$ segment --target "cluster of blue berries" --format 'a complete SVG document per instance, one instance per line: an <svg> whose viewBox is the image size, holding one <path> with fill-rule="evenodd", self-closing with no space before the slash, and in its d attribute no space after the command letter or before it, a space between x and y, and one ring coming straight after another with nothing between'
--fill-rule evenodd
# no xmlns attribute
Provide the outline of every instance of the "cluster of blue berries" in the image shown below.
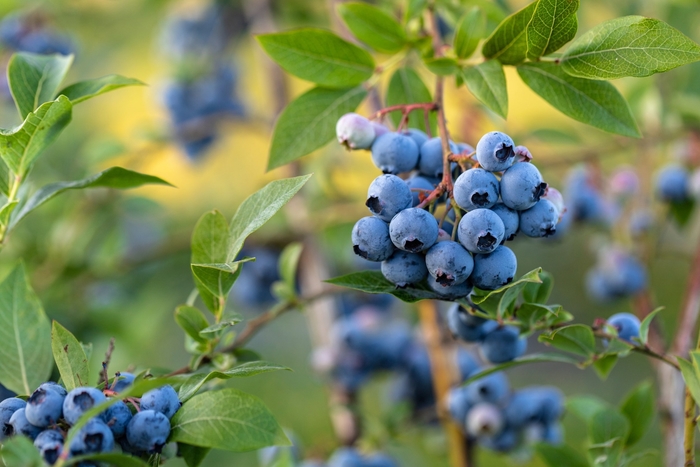
<svg viewBox="0 0 700 467"><path fill-rule="evenodd" d="M515 146L510 136L500 132L490 132L482 137L474 151L469 145L452 143L451 152L468 157L474 167L464 170L457 164L452 164L452 170L459 174L454 184L454 204L448 200L441 222L422 203L424 197L436 188L443 174L443 152L440 138L430 138L420 130L412 129L402 132L391 132L381 125L351 112L343 116L337 123L336 131L339 142L351 149L371 149L372 161L385 173L371 182L366 203L373 216L362 218L355 225L352 232L353 249L356 254L370 261L381 262L381 270L386 279L400 287L417 284L425 280L432 291L448 301L468 296L473 286L487 290L494 290L510 282L516 274L517 260L512 250L502 244L507 240L512 240L519 231L529 237L546 237L554 234L564 205L545 198L548 188L537 168L530 162L531 156L525 147ZM417 172L404 180L396 174Z"/></svg>
<svg viewBox="0 0 700 467"><path fill-rule="evenodd" d="M121 372L113 381L109 390L104 391L91 387L79 387L67 392L63 386L52 382L42 383L26 401L15 396L0 402L0 440L19 435L31 438L47 464L52 465L59 459L113 451L120 448L123 453L141 456L162 452L170 433L170 419L179 409L181 404L174 389L167 385L145 392L137 405L134 399L128 399L131 407L121 400L112 405L99 415L89 420L74 436L69 446L63 445L69 431L85 412L106 401L108 397L116 397L134 382L134 374ZM91 462L79 465L92 466Z"/></svg>
<svg viewBox="0 0 700 467"><path fill-rule="evenodd" d="M586 278L586 284L589 295L599 301L605 302L632 296L639 293L645 289L647 284L647 273L641 261L628 250L620 246L612 245L601 248L598 252L597 261L593 268L588 271Z"/></svg>
<svg viewBox="0 0 700 467"><path fill-rule="evenodd" d="M693 189L700 181L700 171L691 175L687 168L678 164L670 164L663 167L657 175L656 182L656 196L662 202L670 204L687 202L693 199Z"/></svg>

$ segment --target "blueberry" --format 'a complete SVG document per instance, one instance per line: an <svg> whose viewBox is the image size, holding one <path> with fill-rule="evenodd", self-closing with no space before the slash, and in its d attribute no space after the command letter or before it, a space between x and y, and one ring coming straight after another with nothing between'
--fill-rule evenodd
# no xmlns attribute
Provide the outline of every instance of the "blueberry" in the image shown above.
<svg viewBox="0 0 700 467"><path fill-rule="evenodd" d="M57 461L63 448L64 438L60 431L54 429L50 429L41 432L34 441L34 445L39 451L42 457L47 464L52 465Z"/></svg>
<svg viewBox="0 0 700 467"><path fill-rule="evenodd" d="M522 428L529 424L535 423L550 424L555 422L562 416L563 412L564 399L562 393L558 388L550 387L530 387L515 391L511 397L506 408L506 415L509 425L518 428Z"/></svg>
<svg viewBox="0 0 700 467"><path fill-rule="evenodd" d="M553 235L556 231L556 226L558 222L559 214L557 210L551 202L545 199L541 199L533 206L525 211L521 211L519 224L521 232L530 237L547 237Z"/></svg>
<svg viewBox="0 0 700 467"><path fill-rule="evenodd" d="M489 403L499 405L503 404L508 398L510 389L507 377L503 372L496 372L487 375L465 386L466 390L465 396L471 406L481 403ZM478 372L469 376L475 376Z"/></svg>
<svg viewBox="0 0 700 467"><path fill-rule="evenodd" d="M502 203L497 203L490 209L501 218L505 228L504 239L509 241L514 239L520 227L520 217L517 211L507 207Z"/></svg>
<svg viewBox="0 0 700 467"><path fill-rule="evenodd" d="M594 298L603 301L607 301L634 295L645 289L647 282L647 277L645 269L641 262L624 249L614 246L600 250L598 262L595 267L588 272L586 283L588 291Z"/></svg>
<svg viewBox="0 0 700 467"><path fill-rule="evenodd" d="M401 251L397 251L389 258L381 263L381 271L385 278L399 287L404 287L421 281L429 275L425 263L425 259L423 255Z"/></svg>
<svg viewBox="0 0 700 467"><path fill-rule="evenodd" d="M443 159L442 140L438 137L434 137L423 143L420 147L420 157L418 163L418 169L421 174L431 177L443 177ZM457 146L454 143L450 142L450 150L453 154L458 152Z"/></svg>
<svg viewBox="0 0 700 467"><path fill-rule="evenodd" d="M512 326L501 326L485 336L480 347L480 349L486 360L495 364L508 362L524 354L527 346L527 340L523 337L519 337L519 328Z"/></svg>
<svg viewBox="0 0 700 467"><path fill-rule="evenodd" d="M389 232L391 240L396 247L405 251L416 253L429 249L437 240L439 227L437 220L427 211L417 208L408 208L398 213L391 221L389 225Z"/></svg>
<svg viewBox="0 0 700 467"><path fill-rule="evenodd" d="M127 440L130 446L137 450L149 453L159 453L165 444L170 432L170 421L163 413L146 409L135 414L127 426L126 433Z"/></svg>
<svg viewBox="0 0 700 467"><path fill-rule="evenodd" d="M533 164L526 162L517 162L505 171L502 176L500 182L500 192L503 203L509 208L520 211L526 210L535 205L545 192L547 185L543 180L539 171Z"/></svg>
<svg viewBox="0 0 700 467"><path fill-rule="evenodd" d="M412 206L415 207L421 202L421 198L425 198L434 190L436 185L427 178L419 175L414 175L405 181L411 191L413 200Z"/></svg>
<svg viewBox="0 0 700 467"><path fill-rule="evenodd" d="M665 202L683 202L689 198L689 186L690 176L688 171L684 167L677 165L667 165L658 173L656 181L656 192L659 199Z"/></svg>
<svg viewBox="0 0 700 467"><path fill-rule="evenodd" d="M517 260L515 254L507 247L503 246L499 246L492 253L474 256L474 269L470 278L471 281L474 286L484 290L494 290L511 282L515 275L517 268Z"/></svg>
<svg viewBox="0 0 700 467"><path fill-rule="evenodd" d="M65 398L63 405L63 415L65 420L71 425L75 424L80 417L87 411L100 404L107 399L100 390L90 387L80 387L70 391Z"/></svg>
<svg viewBox="0 0 700 467"><path fill-rule="evenodd" d="M501 132L494 131L486 134L481 138L477 144L476 151L476 156L479 163L484 169L493 172L507 170L513 163L515 158L514 145L513 140L507 135Z"/></svg>
<svg viewBox="0 0 700 467"><path fill-rule="evenodd" d="M543 426L542 441L551 444L558 445L563 443L563 432L562 427L560 423L548 423Z"/></svg>
<svg viewBox="0 0 700 467"><path fill-rule="evenodd" d="M353 228L352 235L353 250L357 255L370 261L380 262L389 258L394 253L394 246L389 235L389 227L387 223L376 217L371 216L360 219Z"/></svg>
<svg viewBox="0 0 700 467"><path fill-rule="evenodd" d="M469 251L473 253L483 254L490 253L497 249L499 245L504 239L505 229L503 222L497 214L490 210L486 209L476 209L466 213L462 218L458 227L458 238L461 244Z"/></svg>
<svg viewBox="0 0 700 467"><path fill-rule="evenodd" d="M431 276L429 276L427 280L428 285L435 293L439 295L442 300L452 301L466 297L471 293L472 289L471 284L465 281L457 284L449 285L444 285Z"/></svg>
<svg viewBox="0 0 700 467"><path fill-rule="evenodd" d="M385 134L390 133L390 130L384 125L380 123L373 121L371 123L374 129L375 133L375 139Z"/></svg>
<svg viewBox="0 0 700 467"><path fill-rule="evenodd" d="M398 133L390 132L376 138L371 148L372 158L374 164L386 174L396 174L413 170L417 165L419 157L419 151L418 147L412 138Z"/></svg>
<svg viewBox="0 0 700 467"><path fill-rule="evenodd" d="M567 209L564 200L563 196L560 191L548 185L547 189L541 199L546 199L552 203L556 209L559 215L560 220Z"/></svg>
<svg viewBox="0 0 700 467"><path fill-rule="evenodd" d="M177 393L171 385L164 385L164 386L148 391L141 396L140 405L141 410L153 410L164 414L169 420L178 411L181 405Z"/></svg>
<svg viewBox="0 0 700 467"><path fill-rule="evenodd" d="M342 447L335 450L328 461L328 467L365 467L365 461L357 450L351 447Z"/></svg>
<svg viewBox="0 0 700 467"><path fill-rule="evenodd" d="M107 425L100 418L93 418L88 421L75 435L70 444L70 455L77 456L95 453L101 453L108 452L114 449L114 435Z"/></svg>
<svg viewBox="0 0 700 467"><path fill-rule="evenodd" d="M370 121L366 118L356 113L349 113L342 116L338 121L336 125L336 133L338 142L344 145L350 149L366 149L370 148L375 138L375 131Z"/></svg>
<svg viewBox="0 0 700 467"><path fill-rule="evenodd" d="M443 286L449 286L462 283L467 280L473 269L474 262L471 255L461 244L451 241L444 241L434 245L427 251L425 259L429 274L435 279L437 283Z"/></svg>
<svg viewBox="0 0 700 467"><path fill-rule="evenodd" d="M477 438L486 437L492 437L497 435L503 430L505 423L505 418L502 412L496 405L488 403L479 403L472 407L469 411L466 418L466 429L468 434Z"/></svg>
<svg viewBox="0 0 700 467"><path fill-rule="evenodd" d="M57 383L48 381L50 382L48 382L42 383L39 387L40 389L44 389L51 390L57 393L63 397L67 396L67 392L65 388L61 385Z"/></svg>
<svg viewBox="0 0 700 467"><path fill-rule="evenodd" d="M65 396L65 391L59 392L49 387L40 387L34 391L28 400L25 412L28 421L34 425L44 428L56 424L62 415L62 409Z"/></svg>
<svg viewBox="0 0 700 467"><path fill-rule="evenodd" d="M466 143L456 143L457 149L457 154L466 156L475 152L474 148L470 145Z"/></svg>
<svg viewBox="0 0 700 467"><path fill-rule="evenodd" d="M499 200L499 181L492 173L480 168L473 168L462 173L457 179L454 184L454 199L460 208L469 211L479 208L490 208Z"/></svg>
<svg viewBox="0 0 700 467"><path fill-rule="evenodd" d="M632 342L632 338L639 337L640 326L641 324L639 318L632 314L628 313L617 313L608 318L607 323L616 329L620 339L630 342Z"/></svg>
<svg viewBox="0 0 700 467"><path fill-rule="evenodd" d="M462 308L460 304L454 303L447 312L447 321L449 329L453 335L467 342L479 342L489 332L495 328L498 324L494 321L485 319L471 315Z"/></svg>
<svg viewBox="0 0 700 467"><path fill-rule="evenodd" d="M448 411L452 419L464 429L466 428L466 424L467 414L472 406L467 397L467 388L464 386L459 386L457 387L451 388L446 397Z"/></svg>
<svg viewBox="0 0 700 467"><path fill-rule="evenodd" d="M123 392L132 385L135 378L134 374L127 372L120 372L114 379L112 383L111 389L116 392Z"/></svg>
<svg viewBox="0 0 700 467"><path fill-rule="evenodd" d="M26 406L26 402L18 398L14 397L3 400L0 404L0 442L13 434L13 430L10 424L10 420L13 414L20 409L24 409Z"/></svg>
<svg viewBox="0 0 700 467"><path fill-rule="evenodd" d="M121 438L126 432L126 428L132 417L132 413L127 404L122 401L119 401L111 406L100 416L109 427L114 435L115 438Z"/></svg>
<svg viewBox="0 0 700 467"><path fill-rule="evenodd" d="M27 419L25 413L25 409L22 408L15 411L10 418L9 422L10 428L5 433L6 436L19 435L23 435L33 440L34 440L43 429L31 424Z"/></svg>
<svg viewBox="0 0 700 467"><path fill-rule="evenodd" d="M422 146L429 138L427 134L421 130L412 128L403 131L400 133L413 139L419 149L419 151Z"/></svg>
<svg viewBox="0 0 700 467"><path fill-rule="evenodd" d="M520 440L517 432L510 427L506 427L502 432L493 437L484 438L480 439L481 445L488 449L499 452L505 453L514 450L520 444Z"/></svg>
<svg viewBox="0 0 700 467"><path fill-rule="evenodd" d="M412 206L412 197L411 192L406 182L394 175L385 174L378 177L369 185L368 194L366 205L373 214L386 222L390 222L395 215Z"/></svg>

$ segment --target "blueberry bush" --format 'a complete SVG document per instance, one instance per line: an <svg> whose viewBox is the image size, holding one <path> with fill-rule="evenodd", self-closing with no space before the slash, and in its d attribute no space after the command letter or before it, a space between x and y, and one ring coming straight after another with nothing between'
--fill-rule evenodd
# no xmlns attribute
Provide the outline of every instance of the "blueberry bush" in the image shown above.
<svg viewBox="0 0 700 467"><path fill-rule="evenodd" d="M687 236L700 186L696 96L667 106L663 123L634 118L655 88L641 86L627 101L610 80L648 77L700 61L700 46L667 22L642 16L616 17L578 34L579 0L536 0L508 13L502 3L411 0L400 2L332 2L342 35L317 26L269 33L278 6L262 2L258 12L232 2L212 2L193 17L172 15L158 40L170 74L160 93L169 128L157 143L173 142L191 162L200 163L224 135L226 120L251 118L237 91L238 71L229 53L235 42L263 22L257 43L281 69L313 86L291 101L274 81L278 112L271 138L267 168L288 170L242 201L230 220L215 209L200 216L189 238L190 289L168 291L180 303L173 312L189 359L178 368L149 368L139 363L116 369L112 361L121 343L111 339L100 368L90 365L93 347L47 315L22 258L31 256L31 240L15 234L21 221L67 191L100 188L124 190L150 185L172 188L165 179L115 165L75 181L54 181L37 188L31 177L72 119L75 105L144 82L116 74L62 85L79 48L74 39L55 30L39 12L11 12L0 21L0 43L6 55L6 81L0 81L0 97L15 105L21 124L0 131L0 249L23 243L0 287L0 383L6 391L0 404L0 457L5 466L154 466L170 461L199 467L211 451L258 451L261 466L395 467L400 464L382 449L408 427L437 427L451 466L474 467L479 450L551 467L629 466L656 454L640 448L657 412L663 420L664 466L694 466L700 389L700 340L692 346L700 307L700 248L695 254L677 330L669 346L656 317L665 312L650 292L649 256L652 231L670 224ZM226 384L229 380L291 369L263 359L248 343L271 323L291 310L304 310L317 338L311 364L328 386L332 427L340 445L315 456L302 456L299 443L258 397ZM607 149L587 149L585 139L574 140L581 155L558 162L568 173L558 188L544 179L548 162L502 130L477 135L449 125L445 89L449 79L480 102L478 111L501 123L509 114L506 75L527 87L562 114L591 128L616 151L629 144L642 162L604 173L599 160ZM336 140L348 158L366 157L378 172L367 188L365 216L356 218L342 248L355 254L353 271L334 276L324 269L317 229L307 216L319 202L300 192L310 179L302 158ZM595 229L596 260L580 287L601 304L629 300L634 313L620 311L590 323L577 322L566 304L550 303L556 278L540 266L523 274L511 243L529 237L544 245L570 233L574 227ZM513 388L505 372L510 368L538 364L591 369L604 381L622 359L633 353L651 360L657 378L658 400L650 381L636 385L617 406L593 395L568 397L542 372L536 385ZM380 423L361 412L362 391L387 373L392 376L391 413ZM654 175L654 201L643 192L650 145L681 141L687 154ZM248 245L249 238L284 209L295 210L301 220L273 246ZM576 417L588 435L585 443L572 443L561 424L566 411ZM659 77L659 91L665 99L682 87ZM390 308L417 309L415 328ZM135 258L155 245L137 231ZM344 301L333 319L330 298L340 295ZM552 130L543 137L571 141L572 136ZM278 68L270 68L273 81L287 79ZM109 212L110 199L93 210ZM255 309L252 318L233 310Z"/></svg>

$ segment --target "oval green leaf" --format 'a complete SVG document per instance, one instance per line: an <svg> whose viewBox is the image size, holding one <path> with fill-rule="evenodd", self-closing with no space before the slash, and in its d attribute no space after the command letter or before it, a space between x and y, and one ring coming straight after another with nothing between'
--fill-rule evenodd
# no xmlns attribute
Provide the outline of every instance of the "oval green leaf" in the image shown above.
<svg viewBox="0 0 700 467"><path fill-rule="evenodd" d="M503 118L507 118L508 106L508 98L505 73L501 64L495 60L489 60L475 66L467 68L463 71L463 77L468 89L476 98L490 109Z"/></svg>
<svg viewBox="0 0 700 467"><path fill-rule="evenodd" d="M84 351L82 346L72 333L56 321L53 321L51 333L51 345L55 362L58 368L63 384L67 391L90 384L88 359Z"/></svg>
<svg viewBox="0 0 700 467"><path fill-rule="evenodd" d="M380 52L393 53L402 49L406 43L406 35L400 24L391 16L378 7L365 3L355 2L339 3L337 9L344 22L357 39Z"/></svg>
<svg viewBox="0 0 700 467"><path fill-rule="evenodd" d="M526 30L527 38L527 57L534 60L554 52L574 38L578 25L576 15L579 5L579 0L538 0L535 10Z"/></svg>
<svg viewBox="0 0 700 467"><path fill-rule="evenodd" d="M466 13L459 22L455 33L454 42L454 51L458 58L463 59L469 58L475 51L479 42L485 36L486 22L486 17L481 9L476 5Z"/></svg>
<svg viewBox="0 0 700 467"><path fill-rule="evenodd" d="M538 2L536 1L504 19L484 44L482 51L485 58L490 59L495 59L504 64L509 64L514 65L522 62L526 59L528 46L526 33L527 27L534 13Z"/></svg>

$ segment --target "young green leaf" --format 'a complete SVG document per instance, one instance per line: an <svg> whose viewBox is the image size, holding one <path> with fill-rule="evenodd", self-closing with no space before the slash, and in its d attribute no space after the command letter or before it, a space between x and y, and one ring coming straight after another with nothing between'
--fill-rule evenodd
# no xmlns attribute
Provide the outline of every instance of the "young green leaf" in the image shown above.
<svg viewBox="0 0 700 467"><path fill-rule="evenodd" d="M10 467L45 467L46 465L37 449L29 438L22 436L16 436L3 441L0 455L4 465Z"/></svg>
<svg viewBox="0 0 700 467"><path fill-rule="evenodd" d="M229 225L229 239L228 262L233 261L240 251L246 238L265 223L278 211L301 189L311 176L312 174L273 181L244 200L237 210Z"/></svg>
<svg viewBox="0 0 700 467"><path fill-rule="evenodd" d="M153 184L173 186L161 178L150 175L143 174L119 167L112 167L85 179L69 182L58 182L49 184L39 189L33 194L12 219L10 227L13 227L28 214L56 196L68 190L91 188L98 188L129 189L139 187L148 184Z"/></svg>
<svg viewBox="0 0 700 467"><path fill-rule="evenodd" d="M590 327L578 324L557 329L549 334L541 334L538 341L562 350L586 357L592 356L595 352L595 338L593 332Z"/></svg>
<svg viewBox="0 0 700 467"><path fill-rule="evenodd" d="M184 330L186 334L199 343L206 343L208 340L200 335L200 331L210 326L204 315L199 309L188 305L181 305L176 308L175 313L175 320L180 327Z"/></svg>
<svg viewBox="0 0 700 467"><path fill-rule="evenodd" d="M626 446L631 446L638 442L646 432L650 426L653 420L655 411L655 400L651 382L642 382L629 393L624 400L621 407L621 412L629 421L630 430L625 443Z"/></svg>
<svg viewBox="0 0 700 467"><path fill-rule="evenodd" d="M501 371L511 367L534 363L546 363L550 362L563 363L578 365L579 363L577 360L567 355L558 353L540 353L536 354L530 354L502 364L494 365L479 371L460 384L467 385L484 377L495 372Z"/></svg>
<svg viewBox="0 0 700 467"><path fill-rule="evenodd" d="M679 31L664 22L655 19L638 16L627 16L607 21L595 27L574 41L560 60L563 70L573 76L592 79L614 79L624 77L642 77L657 73L664 72L677 67L700 60L700 47Z"/></svg>
<svg viewBox="0 0 700 467"><path fill-rule="evenodd" d="M347 3L339 3L337 9L339 14L348 28L358 39L379 52L394 53L402 49L406 43L406 35L401 25L391 16L376 6L359 2L349 2Z"/></svg>
<svg viewBox="0 0 700 467"><path fill-rule="evenodd" d="M53 364L51 346L51 328L40 301L29 284L23 266L20 262L0 284L0 354L4 355L0 360L0 384L19 394L30 394L50 376Z"/></svg>
<svg viewBox="0 0 700 467"><path fill-rule="evenodd" d="M278 264L280 276L282 280L290 290L294 290L296 286L296 278L299 261L303 248L303 244L299 242L291 243L286 246L280 255Z"/></svg>
<svg viewBox="0 0 700 467"><path fill-rule="evenodd" d="M529 283L537 283L541 282L539 275L541 268L538 268L525 274L518 279L513 281L498 289L491 291L483 290L475 288L472 294L471 298L474 304L478 305L493 317L500 317L504 316L506 312L515 302L518 296Z"/></svg>
<svg viewBox="0 0 700 467"><path fill-rule="evenodd" d="M440 57L434 58L425 58L424 61L425 66L433 73L439 76L450 76L456 74L459 70L458 66L457 61L452 58L448 57Z"/></svg>
<svg viewBox="0 0 700 467"><path fill-rule="evenodd" d="M7 73L9 86L22 120L44 103L54 100L58 89L73 61L73 56L53 55L41 55L24 52L13 54L8 64Z"/></svg>
<svg viewBox="0 0 700 467"><path fill-rule="evenodd" d="M302 79L313 82L326 87L343 88L351 87L359 84L371 77L374 70L374 62L370 54L361 48L342 39L331 32L310 27L286 32L258 35L257 39L269 56L288 72Z"/></svg>
<svg viewBox="0 0 700 467"><path fill-rule="evenodd" d="M590 449L591 457L596 460L601 459L600 463L595 464L604 467L615 467L621 455L624 441L627 437L629 432L629 424L626 418L621 414L614 410L602 410L594 414L590 422L589 429L589 435L591 439L592 445Z"/></svg>
<svg viewBox="0 0 700 467"><path fill-rule="evenodd" d="M209 339L220 336L223 331L237 324L243 320L242 316L238 314L234 314L233 316L229 315L222 321L206 327L199 332L200 336Z"/></svg>
<svg viewBox="0 0 700 467"><path fill-rule="evenodd" d="M516 68L523 81L535 92L557 109L566 115L574 119L609 132L632 137L640 137L639 130L627 103L614 86L609 83L573 77L564 72L561 67L554 63L525 63Z"/></svg>
<svg viewBox="0 0 700 467"><path fill-rule="evenodd" d="M480 40L484 37L486 28L486 17L483 12L478 6L474 6L463 16L459 22L455 33L454 42L454 51L458 58L463 59L469 58L474 52Z"/></svg>
<svg viewBox="0 0 700 467"><path fill-rule="evenodd" d="M654 310L645 317L642 321L640 327L639 336L639 340L642 344L646 345L648 341L648 336L650 327L652 322L656 315L664 309L664 307L659 307Z"/></svg>
<svg viewBox="0 0 700 467"><path fill-rule="evenodd" d="M606 380L612 370L616 364L618 359L618 354L604 354L598 358L593 361L593 367L596 372L601 380Z"/></svg>
<svg viewBox="0 0 700 467"><path fill-rule="evenodd" d="M130 86L143 86L146 84L139 80L118 75L106 75L100 78L83 81L70 85L60 91L58 95L64 95L71 101L73 105L123 87Z"/></svg>
<svg viewBox="0 0 700 467"><path fill-rule="evenodd" d="M535 1L517 12L507 17L497 28L483 45L482 52L485 58L490 59L495 59L504 64L509 64L514 65L522 62L526 59L528 46L526 33L527 27L531 20L536 8L538 1Z"/></svg>
<svg viewBox="0 0 700 467"><path fill-rule="evenodd" d="M17 128L9 130L0 130L0 156L13 173L23 177L36 159L58 136L71 120L72 114L72 103L64 96L59 96L56 100L42 104L39 108L27 115L23 123Z"/></svg>
<svg viewBox="0 0 700 467"><path fill-rule="evenodd" d="M208 448L203 448L198 446L194 446L184 443L178 443L178 452L182 457L188 467L199 467L211 449Z"/></svg>
<svg viewBox="0 0 700 467"><path fill-rule="evenodd" d="M529 283L523 291L523 297L526 302L537 304L546 304L553 289L553 276L549 273L545 271L541 271L539 275L541 283Z"/></svg>
<svg viewBox="0 0 700 467"><path fill-rule="evenodd" d="M325 282L335 285L374 294L391 294L405 302L411 303L419 301L423 299L440 299L440 297L431 290L421 284L418 284L411 287L402 288L398 288L384 277L380 271L363 271L351 273L341 276L326 280Z"/></svg>
<svg viewBox="0 0 700 467"><path fill-rule="evenodd" d="M427 103L432 102L432 97L430 92L417 73L412 68L404 67L396 70L391 78L386 93L386 105L391 106L403 104L420 103ZM411 112L408 119L408 127L427 131L424 114L422 110ZM402 118L401 112L391 112L390 117L395 125L398 126ZM431 113L430 118L430 125L431 133L436 134L436 117Z"/></svg>
<svg viewBox="0 0 700 467"><path fill-rule="evenodd" d="M700 378L697 371L692 363L680 357L677 357L681 372L687 388L690 392L697 405L700 404Z"/></svg>
<svg viewBox="0 0 700 467"><path fill-rule="evenodd" d="M555 445L543 443L538 443L535 447L536 452L543 460L548 467L591 467L585 456L569 445Z"/></svg>
<svg viewBox="0 0 700 467"><path fill-rule="evenodd" d="M526 29L527 43L527 57L532 60L540 59L538 58L552 53L574 38L578 26L576 12L579 6L579 0L538 0L531 20Z"/></svg>
<svg viewBox="0 0 700 467"><path fill-rule="evenodd" d="M475 66L467 68L463 70L463 77L468 89L476 98L490 109L503 118L507 118L508 106L508 97L507 93L506 80L502 65L497 60L489 60Z"/></svg>
<svg viewBox="0 0 700 467"><path fill-rule="evenodd" d="M189 399L172 418L170 440L198 446L237 452L249 451L276 444L290 444L272 415L260 400L253 396L232 388L206 392Z"/></svg>
<svg viewBox="0 0 700 467"><path fill-rule="evenodd" d="M318 87L303 94L290 103L279 116L274 128L270 150L267 171L284 165L302 157L325 145L335 138L336 123L341 116L356 109L367 95L367 91L361 87L357 87L346 89L329 89Z"/></svg>
<svg viewBox="0 0 700 467"><path fill-rule="evenodd" d="M413 19L421 16L428 5L428 0L407 0L407 5L405 13L405 21L407 22Z"/></svg>
<svg viewBox="0 0 700 467"><path fill-rule="evenodd" d="M53 321L51 333L51 345L55 361L65 387L67 391L80 387L88 385L90 381L89 376L89 362L81 344L72 333L56 321Z"/></svg>

